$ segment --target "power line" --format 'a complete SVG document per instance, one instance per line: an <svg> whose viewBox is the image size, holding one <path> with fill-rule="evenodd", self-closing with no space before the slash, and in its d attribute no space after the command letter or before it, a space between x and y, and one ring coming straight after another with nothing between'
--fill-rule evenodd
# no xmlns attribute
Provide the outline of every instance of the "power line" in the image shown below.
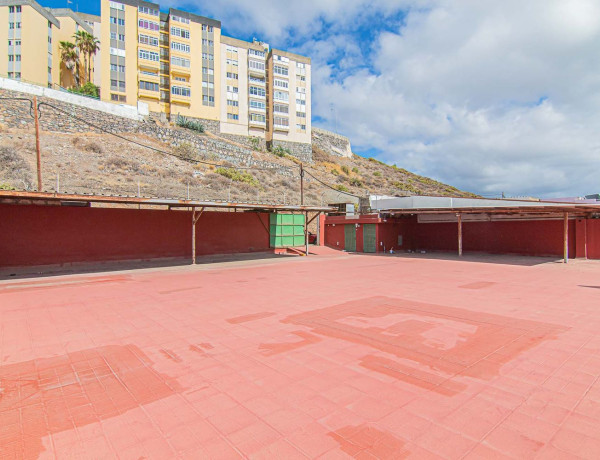
<svg viewBox="0 0 600 460"><path fill-rule="evenodd" d="M359 198L361 197L348 192L342 191L338 189L327 184L316 177L312 174L305 168L304 167L304 172L310 176L315 180L324 186L329 188L339 193L355 197L355 198Z"/></svg>

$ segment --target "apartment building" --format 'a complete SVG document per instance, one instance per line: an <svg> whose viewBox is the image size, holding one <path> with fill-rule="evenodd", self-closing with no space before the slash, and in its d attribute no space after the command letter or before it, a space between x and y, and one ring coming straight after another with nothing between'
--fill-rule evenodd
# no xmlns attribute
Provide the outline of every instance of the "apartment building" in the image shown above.
<svg viewBox="0 0 600 460"><path fill-rule="evenodd" d="M76 85L74 71L67 69L61 60L60 41L75 42L74 36L78 31L83 30L93 35L93 28L78 14L69 9L64 8L62 9L47 9L60 22L60 27L55 30L52 43L52 51L54 58L54 64L52 68L52 81L63 88L70 88ZM84 69L84 62L82 61L80 67L80 76L82 83L85 78L86 69Z"/></svg>
<svg viewBox="0 0 600 460"><path fill-rule="evenodd" d="M10 78L19 79L44 86L52 86L56 72L56 58L54 49L55 37L60 26L59 20L33 0L0 0L0 34L4 35L0 41L0 75Z"/></svg>
<svg viewBox="0 0 600 460"><path fill-rule="evenodd" d="M220 82L217 78L220 67L220 22L180 10L170 9L168 13L161 13L158 4L134 0L113 1L103 0L101 7L101 41L104 45L105 51L102 56L102 96L104 100L135 105L139 101L147 103L150 111L164 113L173 116L180 115L219 121L220 98L216 97L220 90Z"/></svg>
<svg viewBox="0 0 600 460"><path fill-rule="evenodd" d="M309 58L281 50L271 49L268 44L254 40L249 42L221 35L220 21L172 8L161 13L159 4L140 0L100 0L101 16L96 16L65 9L45 9L32 0L0 0L0 20L7 24L6 38L0 42L0 63L0 75L31 81L45 86L55 84L68 88L75 84L73 73L61 63L59 41L72 41L77 30L84 30L100 39L100 49L92 64L92 82L101 87L101 100L121 104L146 104L150 112L162 114L174 121L178 115L202 120L209 130L232 136L258 137L270 145L280 145L295 152L298 144L308 153L311 140L311 62Z"/></svg>
<svg viewBox="0 0 600 460"><path fill-rule="evenodd" d="M285 147L290 147L289 143L311 143L311 62L309 58L281 50L272 49L268 55L267 66L268 81L267 86L268 121L267 142Z"/></svg>

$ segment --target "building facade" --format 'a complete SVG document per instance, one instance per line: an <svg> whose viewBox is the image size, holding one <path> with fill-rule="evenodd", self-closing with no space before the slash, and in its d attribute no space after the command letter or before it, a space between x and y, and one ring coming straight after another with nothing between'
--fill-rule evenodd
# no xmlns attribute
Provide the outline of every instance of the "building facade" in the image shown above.
<svg viewBox="0 0 600 460"><path fill-rule="evenodd" d="M0 0L0 33L4 35L0 41L0 75L33 83L44 86L52 86L57 75L57 58L54 51L57 31L60 27L60 21L35 1L27 0Z"/></svg>
<svg viewBox="0 0 600 460"><path fill-rule="evenodd" d="M101 16L96 16L65 9L45 9L32 0L0 0L0 22L8 24L6 36L0 45L0 75L44 85L51 85L69 88L75 85L73 74L61 61L59 41L73 41L73 35L79 30L84 30L100 40L100 50L93 59L91 81L100 87L101 100L128 105L146 104L149 111L175 122L178 116L198 119L211 131L230 136L256 137L264 144L284 147L295 153L310 153L311 133L311 62L309 58L280 50L270 49L269 45L258 41L249 42L221 35L220 21L175 9L161 12L159 4L138 0L101 0Z"/></svg>

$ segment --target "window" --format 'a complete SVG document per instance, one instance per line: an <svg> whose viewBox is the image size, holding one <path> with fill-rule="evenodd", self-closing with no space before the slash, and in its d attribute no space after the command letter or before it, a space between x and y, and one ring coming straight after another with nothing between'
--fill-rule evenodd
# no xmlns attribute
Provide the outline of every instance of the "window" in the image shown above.
<svg viewBox="0 0 600 460"><path fill-rule="evenodd" d="M296 67L300 69L304 69L306 68L306 64L304 63L297 62L296 65Z"/></svg>
<svg viewBox="0 0 600 460"><path fill-rule="evenodd" d="M264 71L265 69L265 64L266 63L252 60L249 60L248 64L250 69L252 69Z"/></svg>
<svg viewBox="0 0 600 460"><path fill-rule="evenodd" d="M9 6L9 13L14 13L15 11L15 7L13 6Z"/></svg>
<svg viewBox="0 0 600 460"><path fill-rule="evenodd" d="M173 79L176 81L186 82L188 81L187 78L178 76L174 76Z"/></svg>
<svg viewBox="0 0 600 460"><path fill-rule="evenodd" d="M122 102L126 102L126 96L122 95L112 94L111 92L111 100L113 101Z"/></svg>
<svg viewBox="0 0 600 460"><path fill-rule="evenodd" d="M252 109L257 109L264 110L266 109L266 105L265 102L262 101L250 100L250 104L249 104Z"/></svg>
<svg viewBox="0 0 600 460"><path fill-rule="evenodd" d="M289 114L289 108L287 105L281 104L274 104L274 112L283 113L287 114L288 112Z"/></svg>
<svg viewBox="0 0 600 460"><path fill-rule="evenodd" d="M306 77L304 76L297 76L297 78L301 81L306 81Z"/></svg>
<svg viewBox="0 0 600 460"><path fill-rule="evenodd" d="M155 77L158 76L158 73L156 72L144 70L140 70L140 74L144 75L153 76ZM123 68L125 67L123 66L122 66Z"/></svg>
<svg viewBox="0 0 600 460"><path fill-rule="evenodd" d="M287 89L289 85L288 82L288 81L277 79L275 79L274 82L274 86Z"/></svg>
<svg viewBox="0 0 600 460"><path fill-rule="evenodd" d="M248 53L252 56L265 57L265 53L266 52L257 50L251 49L249 49Z"/></svg>
<svg viewBox="0 0 600 460"><path fill-rule="evenodd" d="M125 72L125 65L121 65L113 64L111 62L110 67L111 71L118 72Z"/></svg>
<svg viewBox="0 0 600 460"><path fill-rule="evenodd" d="M171 49L175 51L178 51L186 53L190 53L190 45L177 42L173 41L171 44Z"/></svg>
<svg viewBox="0 0 600 460"><path fill-rule="evenodd" d="M297 87L296 89L296 93L303 94L307 93L306 92L306 88L304 87Z"/></svg>
<svg viewBox="0 0 600 460"><path fill-rule="evenodd" d="M296 104L299 105L306 105L306 101L305 100L297 99L296 100Z"/></svg>
<svg viewBox="0 0 600 460"><path fill-rule="evenodd" d="M158 38L142 34L139 34L138 39L139 43L142 44L153 46L157 47L159 44Z"/></svg>
<svg viewBox="0 0 600 460"><path fill-rule="evenodd" d="M203 95L203 105L215 106L214 105L214 96Z"/></svg>
<svg viewBox="0 0 600 460"><path fill-rule="evenodd" d="M302 118L306 117L306 113L304 112L296 112L296 116Z"/></svg>
<svg viewBox="0 0 600 460"><path fill-rule="evenodd" d="M124 92L125 90L125 82L112 79L111 80L111 88L112 90L116 90Z"/></svg>
<svg viewBox="0 0 600 460"><path fill-rule="evenodd" d="M159 90L159 84L157 83L152 82L140 81L139 86L141 90L154 91L158 92Z"/></svg>
<svg viewBox="0 0 600 460"><path fill-rule="evenodd" d="M205 60L213 61L214 59L214 55L212 54L206 53L202 53L202 59Z"/></svg>
<svg viewBox="0 0 600 460"><path fill-rule="evenodd" d="M227 113L227 118L230 119L235 120L239 120L239 115L237 114Z"/></svg>
<svg viewBox="0 0 600 460"><path fill-rule="evenodd" d="M8 56L9 58L9 62L14 62L14 55L10 55Z"/></svg>
<svg viewBox="0 0 600 460"><path fill-rule="evenodd" d="M214 69L209 68L207 67L203 67L203 74L208 75L214 75Z"/></svg>
<svg viewBox="0 0 600 460"><path fill-rule="evenodd" d="M288 74L288 68L283 66L275 65L273 69L274 69L274 73L277 74L285 76L289 75Z"/></svg>
<svg viewBox="0 0 600 460"><path fill-rule="evenodd" d="M181 58L176 56L172 56L171 59L171 64L182 67L189 68L190 66L190 60L185 58Z"/></svg>
<svg viewBox="0 0 600 460"><path fill-rule="evenodd" d="M233 59L226 59L226 63L227 65L238 66L238 61Z"/></svg>
<svg viewBox="0 0 600 460"><path fill-rule="evenodd" d="M227 87L227 91L230 92L234 93L238 93L238 87L228 85Z"/></svg>
<svg viewBox="0 0 600 460"><path fill-rule="evenodd" d="M117 24L117 18L113 16L110 16L110 23L113 24Z"/></svg>
<svg viewBox="0 0 600 460"><path fill-rule="evenodd" d="M158 53L141 49L139 51L139 58L141 59L153 61L158 62L160 58Z"/></svg>
<svg viewBox="0 0 600 460"><path fill-rule="evenodd" d="M110 38L111 40L115 40L117 39L117 35L116 32L110 32Z"/></svg>
<svg viewBox="0 0 600 460"><path fill-rule="evenodd" d="M159 15L159 11L155 9L150 8L143 6L138 6L138 10L140 13L149 14L147 15L157 16Z"/></svg>
<svg viewBox="0 0 600 460"><path fill-rule="evenodd" d="M250 120L254 122L264 123L266 122L266 118L265 115L261 114L250 113Z"/></svg>
<svg viewBox="0 0 600 460"><path fill-rule="evenodd" d="M259 96L265 97L266 96L266 92L264 88L252 86L250 86L249 91L249 93L250 95Z"/></svg>
<svg viewBox="0 0 600 460"><path fill-rule="evenodd" d="M265 84L265 79L263 78L259 78L251 76L249 78L250 82L262 84Z"/></svg>
<svg viewBox="0 0 600 460"><path fill-rule="evenodd" d="M121 26L124 26L125 24L125 19L123 18L118 18L117 20L117 24Z"/></svg>
<svg viewBox="0 0 600 460"><path fill-rule="evenodd" d="M274 60L277 61L284 63L288 63L289 62L289 58L280 55L274 54L273 57Z"/></svg>
<svg viewBox="0 0 600 460"><path fill-rule="evenodd" d="M138 25L140 28L149 30L154 31L159 31L160 27L158 23L156 22L143 19L139 19L138 21Z"/></svg>
<svg viewBox="0 0 600 460"><path fill-rule="evenodd" d="M227 78L234 79L238 80L238 75L237 73L227 72L226 74Z"/></svg>
<svg viewBox="0 0 600 460"><path fill-rule="evenodd" d="M191 21L187 18L180 17L178 16L172 15L171 14L170 19L176 22L180 22L185 24L189 24L190 22Z"/></svg>
<svg viewBox="0 0 600 460"><path fill-rule="evenodd" d="M110 7L115 9L124 11L124 4L112 1L109 2Z"/></svg>
<svg viewBox="0 0 600 460"><path fill-rule="evenodd" d="M119 49L111 47L110 50L110 54L122 57L125 57L126 54L124 49Z"/></svg>
<svg viewBox="0 0 600 460"><path fill-rule="evenodd" d="M48 43L51 44L52 42L52 37L49 36L48 39Z"/></svg>
<svg viewBox="0 0 600 460"><path fill-rule="evenodd" d="M289 94L287 92L281 91L274 91L274 99L277 100L281 101L288 102L289 98Z"/></svg>
<svg viewBox="0 0 600 460"><path fill-rule="evenodd" d="M190 35L189 30L183 29L176 27L171 27L171 35L184 38L189 39Z"/></svg>
<svg viewBox="0 0 600 460"><path fill-rule="evenodd" d="M214 83L205 81L202 81L202 87L210 89L214 89ZM237 91L237 88L236 89Z"/></svg>
<svg viewBox="0 0 600 460"><path fill-rule="evenodd" d="M239 106L239 102L236 100L227 99L227 105L230 106L235 106L235 107Z"/></svg>
<svg viewBox="0 0 600 460"><path fill-rule="evenodd" d="M209 33L214 31L214 27L212 26L208 26L208 31Z"/></svg>
<svg viewBox="0 0 600 460"><path fill-rule="evenodd" d="M302 130L302 131L306 130L306 125L304 124L297 124L296 126L298 130Z"/></svg>
<svg viewBox="0 0 600 460"><path fill-rule="evenodd" d="M285 117L274 116L273 121L274 119L274 125L279 126L289 127L289 119Z"/></svg>
<svg viewBox="0 0 600 460"><path fill-rule="evenodd" d="M226 49L227 52L235 54L238 54L238 52L237 48L231 47L232 46L227 46Z"/></svg>
<svg viewBox="0 0 600 460"><path fill-rule="evenodd" d="M171 90L171 94L176 95L187 97L191 97L191 91L189 88L176 86L172 86Z"/></svg>

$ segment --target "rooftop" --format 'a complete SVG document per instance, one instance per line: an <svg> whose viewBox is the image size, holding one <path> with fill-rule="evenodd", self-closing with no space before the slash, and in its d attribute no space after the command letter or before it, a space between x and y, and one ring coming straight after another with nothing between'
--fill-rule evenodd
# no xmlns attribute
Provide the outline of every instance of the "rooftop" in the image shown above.
<svg viewBox="0 0 600 460"><path fill-rule="evenodd" d="M466 256L460 262L450 257L349 255L323 251L316 256L120 272L0 281L0 353L2 389L0 424L3 452L9 457L87 457L92 450L97 457L220 458L426 458L594 458L600 450L600 347L598 298L600 263L588 261L565 266L548 259Z"/></svg>

